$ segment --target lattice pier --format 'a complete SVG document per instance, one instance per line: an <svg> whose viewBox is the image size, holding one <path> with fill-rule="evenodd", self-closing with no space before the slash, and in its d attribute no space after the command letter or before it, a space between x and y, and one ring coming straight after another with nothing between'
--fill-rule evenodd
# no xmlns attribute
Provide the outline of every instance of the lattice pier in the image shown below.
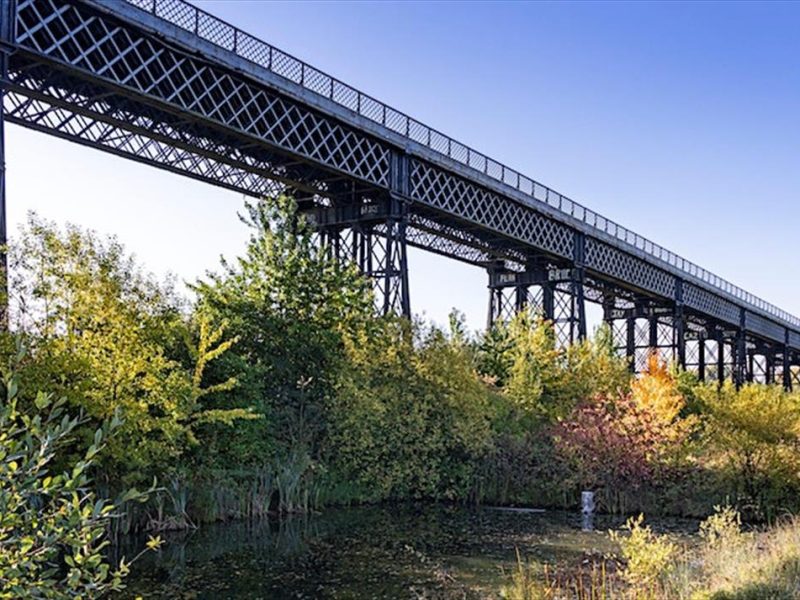
<svg viewBox="0 0 800 600"><path fill-rule="evenodd" d="M524 271L511 270L501 261L491 264L488 269L490 298L488 320L488 327L498 321L508 321L521 311L528 310L552 323L555 331L557 343L564 346L586 338L586 319L585 315L582 277L578 269L562 269L549 264L545 258L536 258L529 261L528 265Z"/></svg>
<svg viewBox="0 0 800 600"><path fill-rule="evenodd" d="M377 309L383 314L393 313L407 317L411 314L408 276L407 243L406 237L407 219L406 207L402 202L392 199L378 202L362 200L331 206L318 206L302 210L307 220L317 231L320 244L338 261L355 263L360 272L372 280Z"/></svg>

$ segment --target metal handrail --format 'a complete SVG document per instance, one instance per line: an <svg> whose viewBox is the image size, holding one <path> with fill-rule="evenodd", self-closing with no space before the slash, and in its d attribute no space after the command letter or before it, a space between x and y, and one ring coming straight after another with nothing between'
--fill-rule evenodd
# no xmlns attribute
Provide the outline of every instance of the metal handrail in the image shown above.
<svg viewBox="0 0 800 600"><path fill-rule="evenodd" d="M517 190L566 214L704 282L756 308L800 328L800 319L682 257L505 165L426 125L267 43L260 40L183 0L124 0L128 3L146 11L293 82L389 129Z"/></svg>

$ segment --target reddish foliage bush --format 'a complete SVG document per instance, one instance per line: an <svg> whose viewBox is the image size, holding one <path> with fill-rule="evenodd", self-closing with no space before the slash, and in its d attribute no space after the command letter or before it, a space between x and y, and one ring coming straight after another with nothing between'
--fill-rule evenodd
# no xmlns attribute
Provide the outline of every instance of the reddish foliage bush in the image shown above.
<svg viewBox="0 0 800 600"><path fill-rule="evenodd" d="M577 484L583 489L601 490L601 497L608 498L640 489L643 485L656 485L668 478L681 459L693 421L679 418L678 414L685 403L676 390L676 383L663 366L655 359L650 361L649 371L634 384L632 392L616 397L601 395L579 404L566 419L555 426L552 433L558 452L571 468Z"/></svg>

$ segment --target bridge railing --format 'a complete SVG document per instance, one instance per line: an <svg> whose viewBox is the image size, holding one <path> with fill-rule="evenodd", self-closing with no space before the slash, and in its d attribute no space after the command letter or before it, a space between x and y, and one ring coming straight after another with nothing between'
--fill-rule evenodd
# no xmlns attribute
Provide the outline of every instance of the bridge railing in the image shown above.
<svg viewBox="0 0 800 600"><path fill-rule="evenodd" d="M507 166L432 128L275 47L182 0L125 0L126 2L153 14L210 42L285 78L391 130L509 186L625 243L698 279L764 312L800 328L800 319L678 255Z"/></svg>

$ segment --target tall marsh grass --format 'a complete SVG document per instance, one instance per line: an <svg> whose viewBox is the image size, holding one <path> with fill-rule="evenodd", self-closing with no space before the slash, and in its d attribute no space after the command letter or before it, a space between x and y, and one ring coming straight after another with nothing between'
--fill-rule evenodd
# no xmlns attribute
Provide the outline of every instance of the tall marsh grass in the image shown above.
<svg viewBox="0 0 800 600"><path fill-rule="evenodd" d="M766 531L742 531L739 513L729 508L719 508L716 513L701 524L698 543L692 544L679 544L668 535L657 534L644 524L641 517L630 519L622 532L611 532L611 536L618 544L619 552L583 570L560 577L536 565L528 565L518 556L518 564L508 583L501 591L501 597L510 600L786 600L800 599L800 517L789 517Z"/></svg>

